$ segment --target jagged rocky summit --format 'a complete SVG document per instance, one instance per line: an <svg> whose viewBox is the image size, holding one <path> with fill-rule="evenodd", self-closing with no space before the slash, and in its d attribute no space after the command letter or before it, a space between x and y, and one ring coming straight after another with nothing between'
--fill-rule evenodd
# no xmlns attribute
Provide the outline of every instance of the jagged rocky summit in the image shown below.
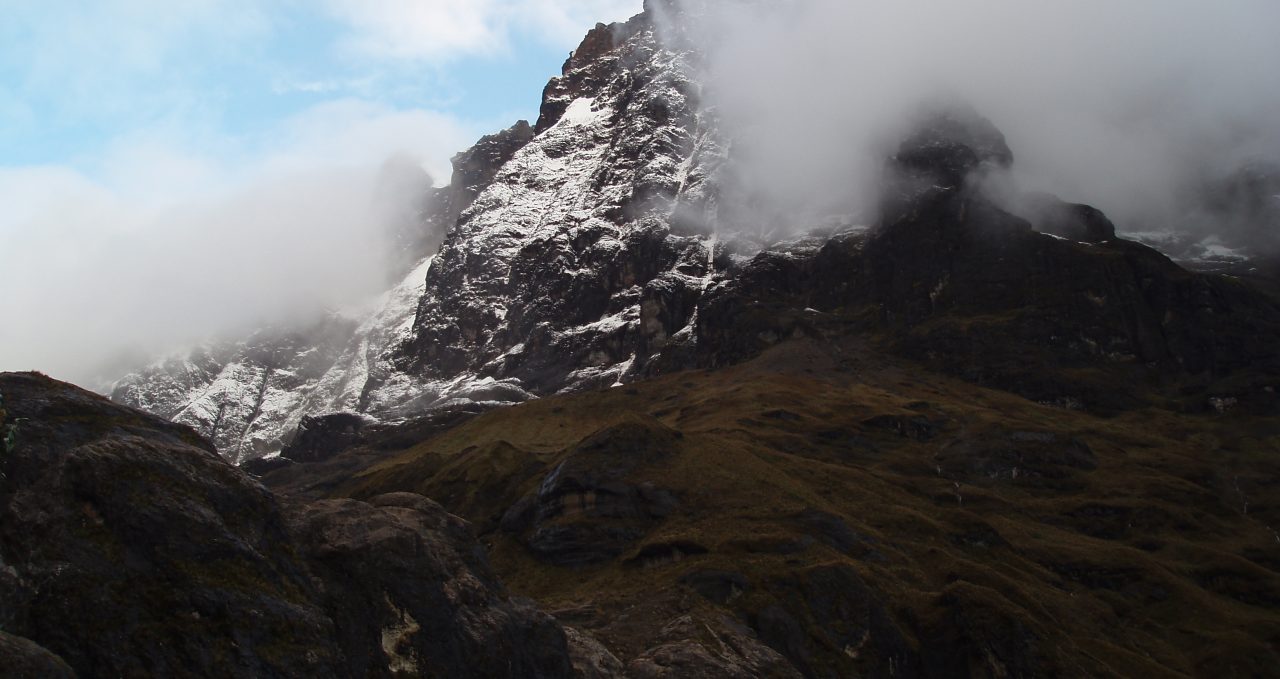
<svg viewBox="0 0 1280 679"><path fill-rule="evenodd" d="M233 460L243 461L271 453L292 437L303 416L348 411L394 421L459 401L508 403L555 391L613 382L637 372L661 344L687 324L690 302L675 310L663 307L668 298L694 298L715 267L708 225L695 230L677 228L673 216L682 204L703 208L713 201L708 180L722 154L713 126L699 107L690 50L673 49L659 37L652 10L624 24L596 26L546 89L540 118L487 138L455 159L451 185L433 192L422 215L423 239L422 259L368 316L358 319L332 318L311 329L262 332L241 342L210 347L165 361L117 382L112 398L194 426Z"/></svg>
<svg viewBox="0 0 1280 679"><path fill-rule="evenodd" d="M1122 363L1126 381L1153 365L1166 381L1193 375L1207 389L1247 358L1270 360L1254 341L1251 314L1265 304L1228 281L1191 276L1154 251L1116 238L1115 228L1100 211L1042 195L1020 197L1017 211L968 184L971 175L1013 164L1013 155L995 126L962 106L929 117L896 155L877 233L846 222L780 241L750 215L731 177L732 146L701 97L698 50L681 34L683 3L653 2L629 22L596 26L545 89L539 119L486 138L455 159L451 184L428 194L414 251L419 262L364 318L329 317L313 329L269 331L156 364L117 383L111 397L194 427L237 463L274 454L321 415L360 414L371 423L400 423L442 408L516 403L535 396L614 385L661 372L734 362L793 334L829 332L813 311L862 308L860 329L891 334L894 347L980 380L1007 386L1039 400L1109 408L1135 401L1104 386ZM1065 350L1034 375L1018 374L1031 356ZM1224 310L1242 323L1240 331L1218 332ZM805 233L807 223L774 225L773 233ZM979 313L984 323L952 323L946 319ZM1081 367L1105 366L1088 380Z"/></svg>

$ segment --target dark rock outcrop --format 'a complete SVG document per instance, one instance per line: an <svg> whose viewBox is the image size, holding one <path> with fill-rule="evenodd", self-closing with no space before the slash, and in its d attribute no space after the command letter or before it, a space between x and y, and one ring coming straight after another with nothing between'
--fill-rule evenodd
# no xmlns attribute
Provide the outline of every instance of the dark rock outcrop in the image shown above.
<svg viewBox="0 0 1280 679"><path fill-rule="evenodd" d="M0 631L0 659L4 664L4 675L13 679L74 679L77 675L62 659L27 639Z"/></svg>
<svg viewBox="0 0 1280 679"><path fill-rule="evenodd" d="M772 603L759 610L747 611L746 616L765 643L783 655L807 677L878 676L910 676L917 673L918 659L877 593L867 586L855 569L845 566L819 566L790 574L763 584L762 588L772 595ZM840 649L843 653L833 654L827 649Z"/></svg>
<svg viewBox="0 0 1280 679"><path fill-rule="evenodd" d="M374 497L366 503L354 500L321 501L290 508L287 521L313 576L324 583L323 602L335 624L335 635L351 676L378 676L385 668L412 676L539 677L569 676L571 671L564 631L556 622L527 603L509 598L489 569L486 558L466 523L420 495L403 493Z"/></svg>
<svg viewBox="0 0 1280 679"><path fill-rule="evenodd" d="M936 457L939 472L950 478L981 485L1004 483L1018 484L1046 489L1068 489L1079 486L1076 476L1097 469L1097 457L1085 442L1075 439L1067 439L1051 433L1031 432L991 432L955 441L939 451Z"/></svg>
<svg viewBox="0 0 1280 679"><path fill-rule="evenodd" d="M566 677L572 672L563 628L528 604L509 597L490 569L467 524L421 496L401 494L370 499L282 505L275 496L218 456L211 445L185 426L172 424L36 374L3 374L0 379L8 425L16 425L15 442L0 461L0 648L13 657L10 667L46 668L55 677L62 661L81 676L219 675L297 677L461 676Z"/></svg>
<svg viewBox="0 0 1280 679"><path fill-rule="evenodd" d="M1087 243L1102 243L1116 238L1116 230L1114 224L1098 209L1087 205L1067 203L1049 194L1031 194L1021 201L1021 206L1027 211L1037 231L1054 235L1070 240Z"/></svg>
<svg viewBox="0 0 1280 679"><path fill-rule="evenodd" d="M362 440L361 432L370 422L370 418L355 413L338 413L323 416L305 417L300 423L293 440L282 449L281 456L291 461L304 463L322 461Z"/></svg>
<svg viewBox="0 0 1280 679"><path fill-rule="evenodd" d="M802 675L777 652L763 643L746 627L734 620L723 618L711 621L700 621L691 616L681 616L663 627L651 647L627 665L627 675L636 679L753 679L762 677L772 679L796 679Z"/></svg>
<svg viewBox="0 0 1280 679"><path fill-rule="evenodd" d="M976 175L995 170L1008 169L1013 163L1014 157L1003 135L992 123L965 104L934 105L923 112L890 161L888 183L892 190L903 188L896 185L905 181L910 189L919 190L925 185L945 189L961 189Z"/></svg>
<svg viewBox="0 0 1280 679"><path fill-rule="evenodd" d="M618 556L645 534L654 524L675 511L679 502L670 492L651 483L633 480L633 476L646 468L660 465L674 455L679 443L677 435L657 421L637 418L605 429L583 441L571 450L565 459L545 476L535 492L522 498L502 518L502 529L523 535L528 548L540 558L557 565L576 566L602 562Z"/></svg>
<svg viewBox="0 0 1280 679"><path fill-rule="evenodd" d="M20 589L0 597L17 605L6 630L33 640L58 655L84 676L140 676L186 669L196 673L338 676L342 660L332 651L333 623L316 603L317 595L303 568L289 555L289 537L272 495L221 459L208 444L187 427L158 420L40 376L5 374L0 383L11 418L17 422L17 445L4 461L5 480L0 483L0 553L16 574Z"/></svg>

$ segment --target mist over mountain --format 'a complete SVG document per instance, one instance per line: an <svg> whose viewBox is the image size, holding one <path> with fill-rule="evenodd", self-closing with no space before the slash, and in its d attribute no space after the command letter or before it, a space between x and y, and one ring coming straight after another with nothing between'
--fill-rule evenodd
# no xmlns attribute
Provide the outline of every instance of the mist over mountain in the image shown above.
<svg viewBox="0 0 1280 679"><path fill-rule="evenodd" d="M778 238L835 220L867 222L874 217L884 158L930 101L963 101L994 121L1017 151L1015 173L995 181L1098 206L1126 233L1142 233L1187 257L1221 246L1243 254L1277 250L1280 83L1269 67L1280 59L1270 27L1280 16L1273 4L1250 0L1215 9L1194 2L1074 3L1068 6L1007 2L965 7L926 2L856 4L807 0L787 3L657 3L653 11L672 38L698 47L695 63L701 106L716 117L728 150L718 181L742 210L735 220ZM6 287L42 293L6 296L8 316L42 318L6 332L4 355L10 368L39 366L100 389L139 361L216 337L235 338L263 324L311 323L324 311L367 304L407 263L388 253L385 222L411 220L431 182L386 178L388 157L441 159L464 145L466 134L448 119L389 115L362 128L339 130L357 115L349 105L294 122L291 145L263 159L258 176L247 181L198 158L184 158L167 150L120 156L111 185L49 170L49 180L10 174ZM93 328L94 346L73 348L60 341L75 329ZM98 243L75 254L53 252L69 237ZM448 168L432 167L442 182Z"/></svg>
<svg viewBox="0 0 1280 679"><path fill-rule="evenodd" d="M433 182L423 166L425 156L406 155L411 146L445 157L464 135L445 118L375 115L375 122L361 123L370 112L351 104L295 122L276 150L238 169L209 158L192 157L156 147L155 153L123 151L102 181L61 169L0 171L0 190L10 208L4 216L1 276L7 293L0 302L3 317L24 320L8 324L0 338L0 359L8 370L41 367L58 376L103 390L122 374L157 358L208 340L242 336L263 325L307 324L334 310L363 306L387 288L389 272L403 266L398 239L407 221L415 226Z"/></svg>
<svg viewBox="0 0 1280 679"><path fill-rule="evenodd" d="M543 88L536 117L497 127L436 168L397 139L283 168L172 203L196 229L140 229L120 259L126 273L102 272L99 307L49 351L85 346L86 361L131 333L195 346L150 358L111 385L110 400L36 373L0 373L0 662L34 677L169 674L311 677L572 677L579 679L926 677L1265 677L1280 667L1280 267L1275 248L1277 197L1275 7L1250 0L1222 9L1182 2L994 3L649 0L635 17L592 27ZM391 51L426 59L447 43L414 45L442 30L476 51L542 0L400 5L390 0L363 14L352 55ZM85 342L101 321L133 306L134 327ZM359 126L314 140L362 146ZM589 0L538 15L553 24Z"/></svg>
<svg viewBox="0 0 1280 679"><path fill-rule="evenodd" d="M1018 157L1013 180L1027 191L1046 191L1100 207L1125 231L1191 230L1222 234L1235 244L1276 247L1274 209L1265 236L1239 230L1239 221L1259 221L1242 213L1235 219L1198 219L1222 183L1248 167L1280 159L1280 81L1271 65L1280 62L1274 27L1280 23L1280 6L1258 0L1211 6L1189 0L1061 3L1001 1L970 4L922 1L857 3L823 0L776 3L688 1L676 5L693 9L671 20L705 53L700 68L706 103L715 108L733 145L734 172L779 215L844 201L867 214L873 206L884 157L912 124L920 108L938 100L966 101L1001 128Z"/></svg>
<svg viewBox="0 0 1280 679"><path fill-rule="evenodd" d="M255 304L230 304L240 313L268 303L277 308L266 333L221 328L216 314L195 314L224 338L186 362L178 355L125 378L112 389L118 399L188 421L242 458L272 453L287 442L303 416L348 409L397 420L459 399L499 402L633 379L692 359L672 357L696 350L697 301L725 268L788 240L879 225L901 140L960 110L952 135L976 124L1001 149L999 162L964 168L960 179L1036 228L1067 234L1094 227L1063 225L1084 214L1106 234L1133 233L1192 266L1248 272L1273 251L1276 203L1267 158L1274 155L1280 86L1258 70L1280 53L1256 21L1277 11L1265 5L1221 12L1144 3L1113 9L999 3L971 9L909 2L887 6L812 1L777 4L689 1L653 2L633 21L595 28L545 90L539 119L484 139L454 160L449 186L437 189L406 159L384 162L376 190L352 180L328 198L364 189L374 233L292 234L264 249L285 264L256 263L268 284L236 278L262 294ZM339 290L364 292L392 287L365 311L335 301ZM320 201L305 206L348 225L360 220ZM351 311L344 320L313 312L321 298ZM926 172L898 191L912 196L936 179ZM1134 36L1128 26L1158 21L1162 31ZM213 290L203 309L236 297ZM343 341L339 328L363 328Z"/></svg>

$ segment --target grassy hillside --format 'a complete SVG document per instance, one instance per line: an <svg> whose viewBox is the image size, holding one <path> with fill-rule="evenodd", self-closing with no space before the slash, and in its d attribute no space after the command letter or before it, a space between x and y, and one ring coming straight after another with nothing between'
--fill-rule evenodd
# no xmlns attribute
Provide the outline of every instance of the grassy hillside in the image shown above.
<svg viewBox="0 0 1280 679"><path fill-rule="evenodd" d="M705 630L705 648L724 647L725 629L741 623L808 676L909 676L916 673L988 676L1267 676L1280 668L1280 422L1241 414L1187 414L1149 408L1106 418L1033 402L942 376L851 343L839 346L800 341L783 344L750 362L715 372L680 373L621 388L546 399L488 413L397 454L352 479L335 494L362 497L401 490L421 492L475 523L503 580L565 621L591 631L625 661L646 649L674 619Z"/></svg>

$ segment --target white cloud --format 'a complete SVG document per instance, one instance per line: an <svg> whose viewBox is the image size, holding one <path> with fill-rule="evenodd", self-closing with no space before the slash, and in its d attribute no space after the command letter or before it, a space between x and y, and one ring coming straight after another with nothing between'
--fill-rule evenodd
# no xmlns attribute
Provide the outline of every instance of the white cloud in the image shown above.
<svg viewBox="0 0 1280 679"><path fill-rule="evenodd" d="M449 155L468 144L478 132L457 120L433 112L394 110L359 100L324 103L291 119L257 140L225 139L229 153L213 157L164 136L123 138L95 161L93 177L65 167L0 168L0 291L0 370L39 368L63 378L92 385L106 365L124 354L154 356L215 335L271 320L284 321L320 307L350 304L381 290L385 277L378 175L388 157L409 155L437 174L447 172ZM259 149L247 155L238 148Z"/></svg>
<svg viewBox="0 0 1280 679"><path fill-rule="evenodd" d="M1274 29L1280 24L1280 4L1272 0L1239 0L1211 5L1193 0L986 0L977 3L940 0L799 0L781 3L726 2L693 30L694 39L708 48L708 101L719 106L723 121L743 142L734 147L738 158L753 157L738 168L762 192L785 202L784 216L795 207L849 195L861 204L873 204L884 159L901 137L901 126L930 97L957 96L969 101L1007 135L1022 185L1097 205L1121 224L1159 228L1185 210L1184 200L1200 175L1231 168L1247 156L1280 157L1280 80L1274 75L1280 52Z"/></svg>
<svg viewBox="0 0 1280 679"><path fill-rule="evenodd" d="M327 9L335 17L349 26L351 30L344 43L348 49L371 57L439 62L470 55L488 55L508 50L513 33L526 33L547 42L573 46L595 22L621 20L641 11L641 0L440 0L327 0Z"/></svg>

